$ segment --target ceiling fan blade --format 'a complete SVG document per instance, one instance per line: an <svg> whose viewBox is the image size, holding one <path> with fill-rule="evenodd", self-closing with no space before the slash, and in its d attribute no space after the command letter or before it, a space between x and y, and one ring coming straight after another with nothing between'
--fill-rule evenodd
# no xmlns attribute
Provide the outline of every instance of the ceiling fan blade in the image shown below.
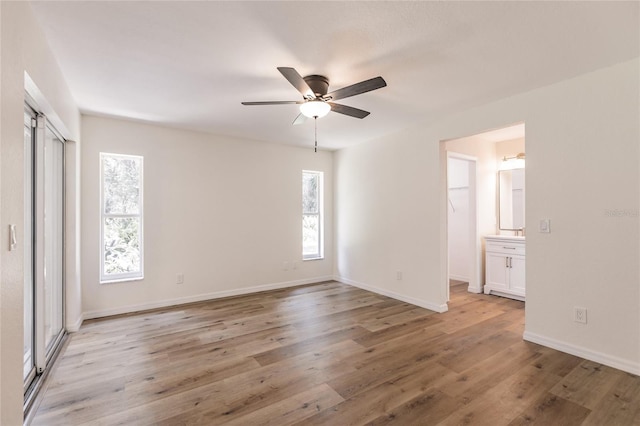
<svg viewBox="0 0 640 426"><path fill-rule="evenodd" d="M260 101L258 102L241 102L243 106L244 105L273 105L292 104L301 104L305 102L303 101Z"/></svg>
<svg viewBox="0 0 640 426"><path fill-rule="evenodd" d="M293 122L292 125L298 125L303 123L307 121L308 117L300 113Z"/></svg>
<svg viewBox="0 0 640 426"><path fill-rule="evenodd" d="M387 85L384 79L380 76L374 78L351 85L337 90L327 94L325 97L329 100L337 100L342 99L364 93L384 87Z"/></svg>
<svg viewBox="0 0 640 426"><path fill-rule="evenodd" d="M288 67L278 67L278 69L281 73L302 95L306 99L314 99L317 98L307 83L303 78L294 68Z"/></svg>
<svg viewBox="0 0 640 426"><path fill-rule="evenodd" d="M353 117L363 119L371 113L366 111L356 108L331 102L328 102L331 107L332 111Z"/></svg>

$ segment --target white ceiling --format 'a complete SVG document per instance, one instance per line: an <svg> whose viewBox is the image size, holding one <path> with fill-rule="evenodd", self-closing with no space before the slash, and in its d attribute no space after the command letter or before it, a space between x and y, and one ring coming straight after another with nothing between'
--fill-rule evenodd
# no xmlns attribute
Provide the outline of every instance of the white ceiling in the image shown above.
<svg viewBox="0 0 640 426"><path fill-rule="evenodd" d="M297 100L302 98L275 68L279 66L295 67L301 75L322 74L332 80L329 91L380 75L386 79L388 87L338 102L370 111L372 115L361 120L334 113L317 121L319 146L334 150L410 127L420 121L429 121L456 110L465 109L639 56L639 2L202 2L35 1L32 5L82 113L107 115L256 140L302 146L313 145L313 119L296 127L290 125L297 114L297 105L241 106L240 101Z"/></svg>

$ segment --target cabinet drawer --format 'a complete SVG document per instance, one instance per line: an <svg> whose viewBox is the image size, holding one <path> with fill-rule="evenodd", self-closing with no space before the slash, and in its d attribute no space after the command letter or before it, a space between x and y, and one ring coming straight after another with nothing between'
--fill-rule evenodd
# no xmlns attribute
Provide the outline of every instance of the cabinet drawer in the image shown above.
<svg viewBox="0 0 640 426"><path fill-rule="evenodd" d="M509 242L500 242L486 241L486 252L498 253L508 255L525 255L525 244L516 244Z"/></svg>

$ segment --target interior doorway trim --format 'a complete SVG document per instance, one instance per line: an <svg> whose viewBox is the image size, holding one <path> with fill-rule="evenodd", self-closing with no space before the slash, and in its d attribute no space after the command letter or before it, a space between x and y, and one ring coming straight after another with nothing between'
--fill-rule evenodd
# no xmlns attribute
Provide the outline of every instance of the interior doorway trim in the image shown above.
<svg viewBox="0 0 640 426"><path fill-rule="evenodd" d="M482 293L481 266L481 241L478 235L477 169L477 158L475 157L451 151L447 151L446 161L447 183L445 190L447 194L445 202L449 203L449 187L448 176L449 160L454 159L463 160L469 162L469 180L468 184L469 188L468 195L469 199L468 236L469 281L468 291L474 293ZM447 290L447 302L449 299L449 248L448 239L449 229L448 214L447 216L447 238L445 239L447 258L446 286Z"/></svg>

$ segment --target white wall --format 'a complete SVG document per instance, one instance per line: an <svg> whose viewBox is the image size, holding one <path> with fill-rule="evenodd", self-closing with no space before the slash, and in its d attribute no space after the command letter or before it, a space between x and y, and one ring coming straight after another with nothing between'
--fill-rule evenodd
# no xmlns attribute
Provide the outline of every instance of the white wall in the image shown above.
<svg viewBox="0 0 640 426"><path fill-rule="evenodd" d="M527 140L527 190L526 217L530 223L527 238L527 273L526 338L639 374L640 345L639 202L639 63L637 59L449 116L442 120L340 151L335 155L336 185L336 274L343 280L388 293L395 293L424 306L446 309L446 232L447 199L445 167L447 154L439 149L440 141L470 135L520 122L526 122ZM585 306L589 313L589 325L572 322L573 306ZM551 218L551 234L531 233L532 223L542 218ZM394 280L394 272L401 267L404 273L402 281Z"/></svg>
<svg viewBox="0 0 640 426"><path fill-rule="evenodd" d="M527 239L527 297L526 332L529 338L577 352L584 350L594 359L640 374L640 280L637 262L640 241L638 207L640 129L639 64L636 60L596 72L534 92L526 99L532 103L527 121L526 217L530 224ZM572 321L574 306L587 307L589 324L585 326ZM542 218L551 218L551 234L536 233L537 221ZM609 215L609 211L624 211L623 216Z"/></svg>
<svg viewBox="0 0 640 426"><path fill-rule="evenodd" d="M297 284L331 278L333 268L332 171L333 153L325 151L314 152L312 148L298 148L236 139L106 118L83 116L82 186L83 260L83 305L87 318L168 304L228 295L274 287ZM99 151L144 156L144 280L109 284L99 284ZM301 262L301 174L303 169L324 171L325 185L325 259ZM184 284L176 285L177 273L184 273ZM283 262L289 262L289 270L283 270Z"/></svg>
<svg viewBox="0 0 640 426"><path fill-rule="evenodd" d="M0 153L0 274L1 279L0 296L0 425L22 425L23 383L22 373L23 323L23 283L24 255L22 245L15 251L8 251L8 224L17 224L19 241L24 227L24 163L23 118L25 89L29 89L47 115L52 118L65 137L79 141L80 116L66 84L31 11L29 4L25 2L0 2L1 59L0 68L0 132L1 148ZM72 270L67 272L69 295L66 303L72 313L79 313L78 281ZM76 233L76 223L71 224L71 233L66 236L73 259L77 258ZM69 205L73 207L75 200L68 194ZM30 77L29 82L25 81L25 71ZM69 161L76 161L73 155Z"/></svg>

